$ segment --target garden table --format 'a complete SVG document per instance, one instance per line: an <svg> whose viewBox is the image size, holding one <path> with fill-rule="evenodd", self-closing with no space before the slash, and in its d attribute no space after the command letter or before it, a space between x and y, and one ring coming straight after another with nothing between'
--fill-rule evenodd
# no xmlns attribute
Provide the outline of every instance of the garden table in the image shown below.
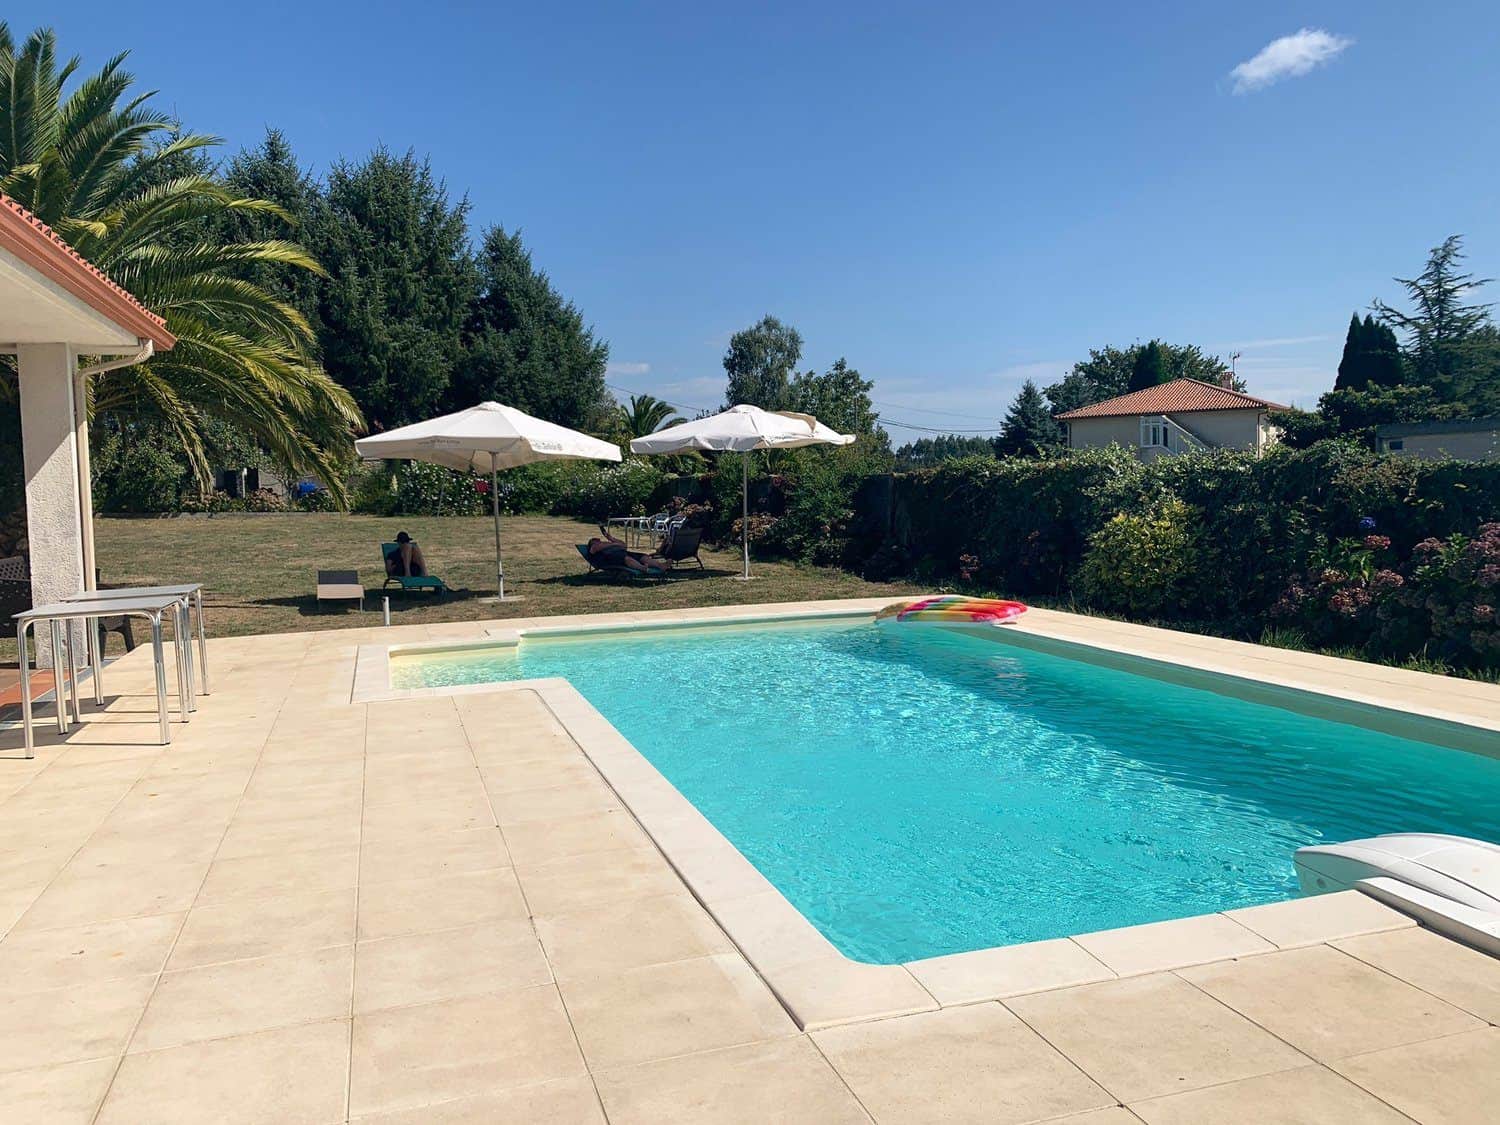
<svg viewBox="0 0 1500 1125"><path fill-rule="evenodd" d="M199 663L202 685L200 690L195 683L190 653L187 668L190 707L196 710L196 693L210 694L201 582L183 584L125 587L85 591L63 598L64 602L97 599L128 599L144 597L171 596L181 601L183 619L178 623L191 649L192 629L191 614L196 616ZM96 703L102 704L102 690L97 679L97 669L102 658L96 651L98 641L97 632L90 632L89 637L90 664L96 671L95 689Z"/></svg>
<svg viewBox="0 0 1500 1125"><path fill-rule="evenodd" d="M75 721L82 722L77 693L77 671L73 658L71 631L63 626L76 620L84 621L86 633L92 631L99 616L144 616L151 623L158 719L162 745L170 743L162 628L162 617L170 611L176 619L175 636L180 721L188 722L191 650L181 624L186 617L180 597L168 594L122 598L82 598L34 607L15 616L20 674L23 734L26 758L35 757L34 748L27 632L45 621L51 630L55 695L59 734L68 734L67 704L70 696ZM102 701L101 664L94 645L92 670L96 686L96 699Z"/></svg>

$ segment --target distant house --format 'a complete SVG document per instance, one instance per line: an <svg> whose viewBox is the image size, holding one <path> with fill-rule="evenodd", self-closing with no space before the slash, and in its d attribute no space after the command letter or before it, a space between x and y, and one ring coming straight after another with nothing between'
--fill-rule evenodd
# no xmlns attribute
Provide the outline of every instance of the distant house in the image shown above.
<svg viewBox="0 0 1500 1125"><path fill-rule="evenodd" d="M1500 415L1463 421L1387 424L1376 430L1378 448L1381 452L1430 460L1447 459L1478 461L1500 458Z"/></svg>
<svg viewBox="0 0 1500 1125"><path fill-rule="evenodd" d="M1133 449L1143 461L1196 449L1223 448L1260 452L1276 439L1276 429L1268 422L1268 413L1287 408L1263 399L1198 380L1181 378L1057 415L1057 420L1066 426L1068 448L1101 448L1115 443Z"/></svg>

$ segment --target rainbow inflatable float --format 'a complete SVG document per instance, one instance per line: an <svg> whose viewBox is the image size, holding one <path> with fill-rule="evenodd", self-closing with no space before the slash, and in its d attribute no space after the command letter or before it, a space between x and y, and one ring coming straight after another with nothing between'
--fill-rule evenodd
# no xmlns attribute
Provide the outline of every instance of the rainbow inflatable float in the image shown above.
<svg viewBox="0 0 1500 1125"><path fill-rule="evenodd" d="M890 619L900 622L919 622L945 624L1003 624L1013 621L1027 610L1027 606L1017 601L968 597L957 595L943 595L886 607L877 614L877 620Z"/></svg>

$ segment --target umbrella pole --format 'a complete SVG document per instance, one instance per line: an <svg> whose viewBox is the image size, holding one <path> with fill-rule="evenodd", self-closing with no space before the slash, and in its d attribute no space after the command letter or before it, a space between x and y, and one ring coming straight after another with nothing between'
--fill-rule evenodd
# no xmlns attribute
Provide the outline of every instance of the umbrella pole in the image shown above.
<svg viewBox="0 0 1500 1125"><path fill-rule="evenodd" d="M498 597L501 601L505 599L503 568L501 549L500 522L500 515L498 499L496 454L492 453L491 491L496 557Z"/></svg>
<svg viewBox="0 0 1500 1125"><path fill-rule="evenodd" d="M748 451L742 455L742 548L743 568L742 579L749 580L748 527Z"/></svg>

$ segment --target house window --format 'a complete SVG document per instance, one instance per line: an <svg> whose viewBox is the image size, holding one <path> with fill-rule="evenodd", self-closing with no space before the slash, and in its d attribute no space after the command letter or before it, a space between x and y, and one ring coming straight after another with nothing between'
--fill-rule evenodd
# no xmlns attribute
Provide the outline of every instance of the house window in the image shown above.
<svg viewBox="0 0 1500 1125"><path fill-rule="evenodd" d="M1404 450L1404 439L1392 439L1387 441L1387 451L1391 452Z"/></svg>
<svg viewBox="0 0 1500 1125"><path fill-rule="evenodd" d="M1140 443L1142 447L1166 447L1168 443L1168 435L1166 421L1161 418L1141 418Z"/></svg>

